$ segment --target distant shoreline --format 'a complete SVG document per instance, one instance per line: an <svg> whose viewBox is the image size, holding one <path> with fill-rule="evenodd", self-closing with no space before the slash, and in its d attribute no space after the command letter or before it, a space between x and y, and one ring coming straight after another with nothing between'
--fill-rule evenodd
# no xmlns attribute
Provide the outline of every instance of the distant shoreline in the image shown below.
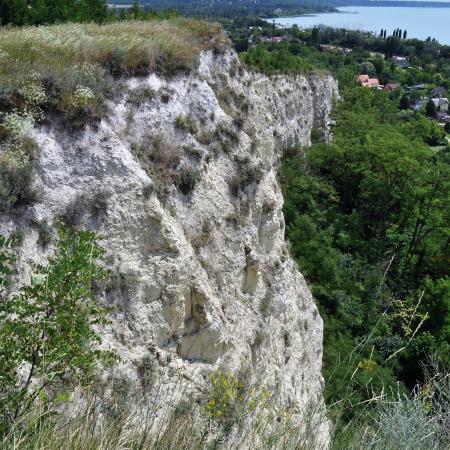
<svg viewBox="0 0 450 450"><path fill-rule="evenodd" d="M430 2L423 1L405 0L357 0L351 1L351 0L343 4L335 7L337 8L346 7L394 7L435 8L450 8L450 2L438 2L434 1Z"/></svg>
<svg viewBox="0 0 450 450"><path fill-rule="evenodd" d="M349 8L353 7L358 8L384 8L388 7L397 8L437 8L446 9L450 8L450 2L426 2L420 1L398 0L375 0L373 1L361 2L341 5L334 11L300 14L290 13L269 17L262 18L267 21L268 21L286 18L305 17L317 17L323 14L359 14L358 12L340 11L339 8Z"/></svg>
<svg viewBox="0 0 450 450"><path fill-rule="evenodd" d="M401 7L408 8L435 8L446 9L450 8L450 2L431 2L408 0L364 0L360 1L356 0L357 1L349 1L349 2L335 7L334 11L307 13L303 14L287 13L271 17L265 18L265 20L270 20L283 18L304 17L316 17L322 14L351 14L347 11L339 11L339 8L359 7L360 8L366 7L377 8L377 7L384 8L388 7L397 8Z"/></svg>

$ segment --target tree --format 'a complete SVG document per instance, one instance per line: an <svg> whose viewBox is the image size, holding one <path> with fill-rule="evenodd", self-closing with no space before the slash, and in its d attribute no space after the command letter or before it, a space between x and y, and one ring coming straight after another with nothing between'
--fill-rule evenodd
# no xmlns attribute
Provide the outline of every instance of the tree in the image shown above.
<svg viewBox="0 0 450 450"><path fill-rule="evenodd" d="M318 44L320 40L320 32L319 28L315 27L316 28L313 28L311 35L311 39L312 43Z"/></svg>
<svg viewBox="0 0 450 450"><path fill-rule="evenodd" d="M1 25L9 24L18 25L35 24L35 25L69 21L75 21L86 22L90 21L101 22L107 17L107 6L105 0L5 0L0 0L0 15Z"/></svg>
<svg viewBox="0 0 450 450"><path fill-rule="evenodd" d="M27 13L28 9L27 0L0 0L0 25L14 24L15 25L24 25L26 22Z"/></svg>
<svg viewBox="0 0 450 450"><path fill-rule="evenodd" d="M403 94L400 99L399 104L399 108L403 110L405 110L409 109L410 105L410 101L408 96L405 94Z"/></svg>
<svg viewBox="0 0 450 450"><path fill-rule="evenodd" d="M141 17L142 13L141 8L138 1L135 1L128 11L128 16L133 19L136 20L137 20Z"/></svg>
<svg viewBox="0 0 450 450"><path fill-rule="evenodd" d="M432 99L429 99L429 100L426 105L425 110L427 116L431 118L434 118L436 114L436 107Z"/></svg>
<svg viewBox="0 0 450 450"><path fill-rule="evenodd" d="M403 35L403 39L406 39L407 37L407 30L404 30Z"/></svg>
<svg viewBox="0 0 450 450"><path fill-rule="evenodd" d="M444 130L448 133L450 133L450 122L446 122L444 128Z"/></svg>
<svg viewBox="0 0 450 450"><path fill-rule="evenodd" d="M107 309L96 303L93 293L93 281L105 279L107 272L96 263L103 257L104 252L96 243L96 235L91 231L74 231L58 226L58 240L56 244L56 254L49 259L47 266L38 266L32 279L31 285L22 287L18 292L10 295L3 294L0 306L0 412L0 433L7 431L8 427L30 409L36 399L45 396L49 388L55 388L62 384L72 382L87 384L93 379L99 361L107 359L111 354L100 351L95 347L101 342L98 335L91 326L105 323ZM4 250L0 254L0 272L5 273L5 241L3 237L0 241Z"/></svg>
<svg viewBox="0 0 450 450"><path fill-rule="evenodd" d="M74 8L70 20L74 20L82 22L87 22L92 21L100 23L104 21L107 15L107 6L104 0L80 0L78 8Z"/></svg>

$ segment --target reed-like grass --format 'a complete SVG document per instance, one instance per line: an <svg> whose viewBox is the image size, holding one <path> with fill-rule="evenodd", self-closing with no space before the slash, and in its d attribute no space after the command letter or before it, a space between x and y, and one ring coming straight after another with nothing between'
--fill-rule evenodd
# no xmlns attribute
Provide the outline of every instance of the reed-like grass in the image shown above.
<svg viewBox="0 0 450 450"><path fill-rule="evenodd" d="M264 450L327 450L326 442L317 440L318 428L324 425L322 412L317 407L309 413L297 415L286 412L249 409L236 406L235 416L231 425L211 420L203 406L188 396L167 410L165 401L171 394L163 393L160 402L150 404L145 398L129 403L119 400L109 401L93 396L88 397L76 414L49 416L47 408L38 405L18 422L0 441L0 448L7 450L58 450L64 448L83 450L126 450L130 449L155 450L210 450L214 449L235 450L247 449ZM381 450L437 450L450 448L450 419L449 374L439 374L409 395L399 395L395 400L380 396L355 419L344 425L336 423L329 450L358 450L362 449Z"/></svg>
<svg viewBox="0 0 450 450"><path fill-rule="evenodd" d="M190 70L194 65L199 52L206 49L220 49L225 42L225 38L217 25L195 20L176 18L168 20L118 22L105 25L92 24L67 24L51 26L16 28L0 28L0 71L1 81L14 86L22 78L26 78L32 71L42 76L63 73L75 70L84 63L109 67L112 62L119 62L119 69L126 73L132 73L142 70L171 72L180 69Z"/></svg>
<svg viewBox="0 0 450 450"><path fill-rule="evenodd" d="M7 112L14 108L22 110L34 102L64 110L72 108L91 107L97 105L103 96L115 90L111 82L112 77L132 75L144 75L154 71L170 77L180 71L190 71L196 66L200 52L204 50L224 51L227 41L219 26L198 20L175 18L167 20L137 21L120 22L103 25L93 24L66 24L50 26L15 28L0 28L0 111ZM80 99L80 93L85 96Z"/></svg>

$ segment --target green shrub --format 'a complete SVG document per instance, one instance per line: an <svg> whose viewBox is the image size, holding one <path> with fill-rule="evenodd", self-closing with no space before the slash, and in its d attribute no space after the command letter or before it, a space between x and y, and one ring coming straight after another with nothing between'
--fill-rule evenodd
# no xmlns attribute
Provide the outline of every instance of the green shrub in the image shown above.
<svg viewBox="0 0 450 450"><path fill-rule="evenodd" d="M15 255L12 250L13 242L10 238L6 238L0 233L0 297L3 301L4 290L11 283L9 278L13 271L13 265L15 261Z"/></svg>
<svg viewBox="0 0 450 450"><path fill-rule="evenodd" d="M156 93L151 87L147 86L141 86L134 89L129 95L128 102L134 105L139 106L155 98Z"/></svg>
<svg viewBox="0 0 450 450"><path fill-rule="evenodd" d="M198 128L196 123L194 119L190 116L178 116L175 121L175 127L187 133L194 135L197 133Z"/></svg>
<svg viewBox="0 0 450 450"><path fill-rule="evenodd" d="M51 242L52 238L52 227L49 225L47 220L41 220L43 221L36 222L35 225L38 231L38 243L43 247L47 247L50 242Z"/></svg>
<svg viewBox="0 0 450 450"><path fill-rule="evenodd" d="M247 158L237 158L238 170L238 174L231 178L229 185L230 191L234 197L238 197L240 192L241 192L249 185L253 183L259 183L264 175L264 171L260 165L253 163Z"/></svg>
<svg viewBox="0 0 450 450"><path fill-rule="evenodd" d="M157 372L158 368L158 364L155 360L155 356L151 355L152 354L147 354L140 360L137 366L137 371L141 385L144 391L148 391L153 385L155 381L155 376Z"/></svg>
<svg viewBox="0 0 450 450"><path fill-rule="evenodd" d="M233 147L239 144L239 134L230 126L224 123L220 123L216 128L213 135L215 139L218 143L218 150L220 150L227 154L231 153Z"/></svg>
<svg viewBox="0 0 450 450"><path fill-rule="evenodd" d="M103 257L104 252L96 243L96 237L94 233L86 231L72 232L59 226L56 247L56 254L50 258L46 266L38 266L32 279L31 285L22 287L19 291L4 298L0 305L0 436L5 434L13 424L29 411L37 398L51 400L50 391L70 382L89 384L94 377L98 361L107 359L111 355L96 348L101 339L91 326L104 323L107 310L97 304L93 296L92 283L94 279L104 279L108 274L96 262ZM20 376L19 367L25 372Z"/></svg>
<svg viewBox="0 0 450 450"><path fill-rule="evenodd" d="M160 200L165 201L169 194L169 188L176 181L178 177L177 173L183 152L182 148L170 141L163 135L151 136L149 135L144 137L140 143L133 143L131 146L131 151L138 159L144 169L152 179L154 192L156 192Z"/></svg>
<svg viewBox="0 0 450 450"><path fill-rule="evenodd" d="M311 133L311 143L314 144L324 142L324 131L318 128L312 128Z"/></svg>
<svg viewBox="0 0 450 450"><path fill-rule="evenodd" d="M197 183L201 177L200 171L194 169L190 167L182 167L177 175L176 183L178 187L184 195L190 194L194 189Z"/></svg>
<svg viewBox="0 0 450 450"><path fill-rule="evenodd" d="M237 420L245 405L245 396L244 383L235 375L229 372L219 369L210 376L211 387L208 400L205 407L206 415L211 419L222 423L231 424Z"/></svg>
<svg viewBox="0 0 450 450"><path fill-rule="evenodd" d="M92 218L97 219L106 214L108 207L108 200L111 193L101 190L91 195L89 194L79 194L73 201L68 204L60 218L64 224L71 226L79 225L83 217L88 212Z"/></svg>

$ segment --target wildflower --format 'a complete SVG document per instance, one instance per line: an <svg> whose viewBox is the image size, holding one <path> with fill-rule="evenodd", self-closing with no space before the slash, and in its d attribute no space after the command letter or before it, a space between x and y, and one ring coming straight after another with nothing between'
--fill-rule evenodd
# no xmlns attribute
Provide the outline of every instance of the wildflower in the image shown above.
<svg viewBox="0 0 450 450"><path fill-rule="evenodd" d="M29 104L34 105L39 105L45 102L47 98L45 90L42 84L38 78L37 74L33 74L28 81L19 91L19 92Z"/></svg>
<svg viewBox="0 0 450 450"><path fill-rule="evenodd" d="M94 92L88 87L79 85L75 90L70 99L70 104L75 107L81 108L89 106L95 98Z"/></svg>
<svg viewBox="0 0 450 450"><path fill-rule="evenodd" d="M35 122L33 115L25 111L21 113L16 110L5 115L1 124L3 128L7 131L12 140L19 141L24 138L30 135L33 129Z"/></svg>

